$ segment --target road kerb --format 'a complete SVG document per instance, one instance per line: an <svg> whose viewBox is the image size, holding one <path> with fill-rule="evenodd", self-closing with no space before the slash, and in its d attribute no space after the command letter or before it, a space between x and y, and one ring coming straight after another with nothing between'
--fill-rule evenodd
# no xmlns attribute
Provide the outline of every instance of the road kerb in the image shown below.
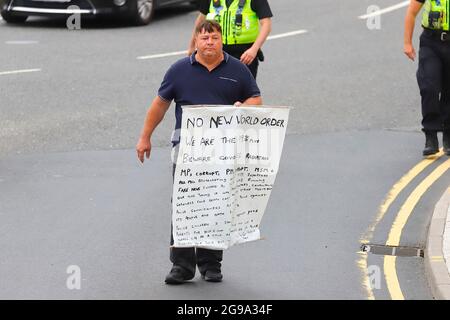
<svg viewBox="0 0 450 320"><path fill-rule="evenodd" d="M425 268L428 281L434 298L438 300L450 300L450 275L445 261L443 249L443 241L446 219L443 218L447 216L450 205L450 188L448 188L436 205L432 216L427 239L427 243L424 256L425 262Z"/></svg>

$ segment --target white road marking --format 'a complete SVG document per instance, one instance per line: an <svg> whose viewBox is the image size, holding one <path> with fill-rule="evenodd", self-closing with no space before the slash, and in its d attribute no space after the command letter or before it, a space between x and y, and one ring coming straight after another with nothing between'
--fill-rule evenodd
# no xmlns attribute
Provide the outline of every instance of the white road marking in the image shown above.
<svg viewBox="0 0 450 320"><path fill-rule="evenodd" d="M14 44L20 45L33 44L37 44L38 42L39 41L29 40L14 40L10 41L5 41L5 44L11 44L16 45Z"/></svg>
<svg viewBox="0 0 450 320"><path fill-rule="evenodd" d="M307 33L307 30L296 30L298 31L294 31L281 34L270 36L266 39L268 40L271 40L283 38L297 35Z"/></svg>
<svg viewBox="0 0 450 320"><path fill-rule="evenodd" d="M95 11L90 9L70 9L70 7L66 9L54 9L42 8L24 7L18 6L12 8L12 11L25 12L40 13L44 13L65 14L86 14L95 13ZM68 1L64 0L63 2L70 2L70 0ZM59 1L57 2L61 2L63 1Z"/></svg>
<svg viewBox="0 0 450 320"><path fill-rule="evenodd" d="M387 8L376 11L369 14L362 15L357 18L361 19L365 19L380 15L405 7L409 5L410 1L408 1L410 0L399 3L399 4L388 7Z"/></svg>
<svg viewBox="0 0 450 320"><path fill-rule="evenodd" d="M138 60L144 60L149 59L162 58L172 56L185 55L187 54L187 50L182 51L172 52L167 53L157 54L137 57ZM307 30L296 30L298 31L294 31L280 34L271 36L268 37L267 40L273 40L288 37L297 35L307 33Z"/></svg>
<svg viewBox="0 0 450 320"><path fill-rule="evenodd" d="M40 69L23 69L25 70L20 70L8 71L0 72L0 77L1 75L5 75L18 74L23 73L38 72L42 70Z"/></svg>
<svg viewBox="0 0 450 320"><path fill-rule="evenodd" d="M136 58L140 60L149 59L160 58L172 56L182 55L187 54L187 50L183 51L180 51L167 53L150 55L146 56L142 56Z"/></svg>

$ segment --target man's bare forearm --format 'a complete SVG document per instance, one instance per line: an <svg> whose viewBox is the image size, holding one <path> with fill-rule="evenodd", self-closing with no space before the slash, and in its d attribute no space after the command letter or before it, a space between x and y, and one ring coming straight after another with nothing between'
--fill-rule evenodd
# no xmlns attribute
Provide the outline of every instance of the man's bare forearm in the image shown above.
<svg viewBox="0 0 450 320"><path fill-rule="evenodd" d="M153 132L162 120L167 110L170 105L170 103L164 100L157 96L153 101L151 106L147 112L140 138L143 139L150 139Z"/></svg>
<svg viewBox="0 0 450 320"><path fill-rule="evenodd" d="M244 101L243 104L246 105L252 105L256 106L258 105L262 105L262 97L260 96L256 97L251 97Z"/></svg>
<svg viewBox="0 0 450 320"><path fill-rule="evenodd" d="M415 0L411 0L411 2L407 10L406 16L405 17L404 38L404 44L412 44L412 39L414 31L415 24L415 20L417 15L421 9L423 5L423 4Z"/></svg>
<svg viewBox="0 0 450 320"><path fill-rule="evenodd" d="M253 45L256 49L258 49L262 48L262 47L270 33L272 29L272 23L271 18L265 18L259 21L261 25L259 34L256 40Z"/></svg>
<svg viewBox="0 0 450 320"><path fill-rule="evenodd" d="M404 40L404 43L407 44L411 44L414 30L415 22L415 18L410 11L409 9L408 11L405 18Z"/></svg>

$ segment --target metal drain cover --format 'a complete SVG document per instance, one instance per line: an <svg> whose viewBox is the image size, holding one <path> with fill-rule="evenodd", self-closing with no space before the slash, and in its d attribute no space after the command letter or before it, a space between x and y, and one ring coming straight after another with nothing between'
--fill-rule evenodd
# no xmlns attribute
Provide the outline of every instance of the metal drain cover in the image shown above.
<svg viewBox="0 0 450 320"><path fill-rule="evenodd" d="M369 252L373 254L380 255L386 255L406 257L424 257L424 250L416 247L398 246L377 245L375 244L363 244L361 247L361 251L365 252Z"/></svg>

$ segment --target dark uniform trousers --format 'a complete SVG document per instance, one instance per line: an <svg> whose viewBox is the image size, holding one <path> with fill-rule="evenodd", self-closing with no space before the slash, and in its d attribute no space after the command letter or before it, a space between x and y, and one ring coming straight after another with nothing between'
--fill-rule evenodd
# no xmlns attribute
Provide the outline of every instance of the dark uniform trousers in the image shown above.
<svg viewBox="0 0 450 320"><path fill-rule="evenodd" d="M420 90L422 107L422 125L424 131L437 131L450 130L450 41L441 41L438 33L425 29L420 38L419 61L419 65L417 73L417 79Z"/></svg>
<svg viewBox="0 0 450 320"><path fill-rule="evenodd" d="M196 265L197 265L201 274L203 274L208 270L215 270L220 271L223 254L223 250L214 250L190 247L188 248L180 248L172 247L174 242L173 235L173 226L171 223L170 260L174 265L183 267L187 271L195 275ZM173 164L173 170L172 174L174 178L174 175L176 166L177 165Z"/></svg>
<svg viewBox="0 0 450 320"><path fill-rule="evenodd" d="M257 56L252 62L250 65L247 65L248 68L252 74L255 79L256 79L258 70L259 63L258 58Z"/></svg>
<svg viewBox="0 0 450 320"><path fill-rule="evenodd" d="M259 50L258 55L252 62L248 65L247 66L250 71L255 79L256 79L258 71L259 64L260 58L264 59L261 50ZM246 51L246 48L233 48L233 46L225 46L224 44L224 51L225 51L232 56L239 60L240 60L241 55Z"/></svg>

